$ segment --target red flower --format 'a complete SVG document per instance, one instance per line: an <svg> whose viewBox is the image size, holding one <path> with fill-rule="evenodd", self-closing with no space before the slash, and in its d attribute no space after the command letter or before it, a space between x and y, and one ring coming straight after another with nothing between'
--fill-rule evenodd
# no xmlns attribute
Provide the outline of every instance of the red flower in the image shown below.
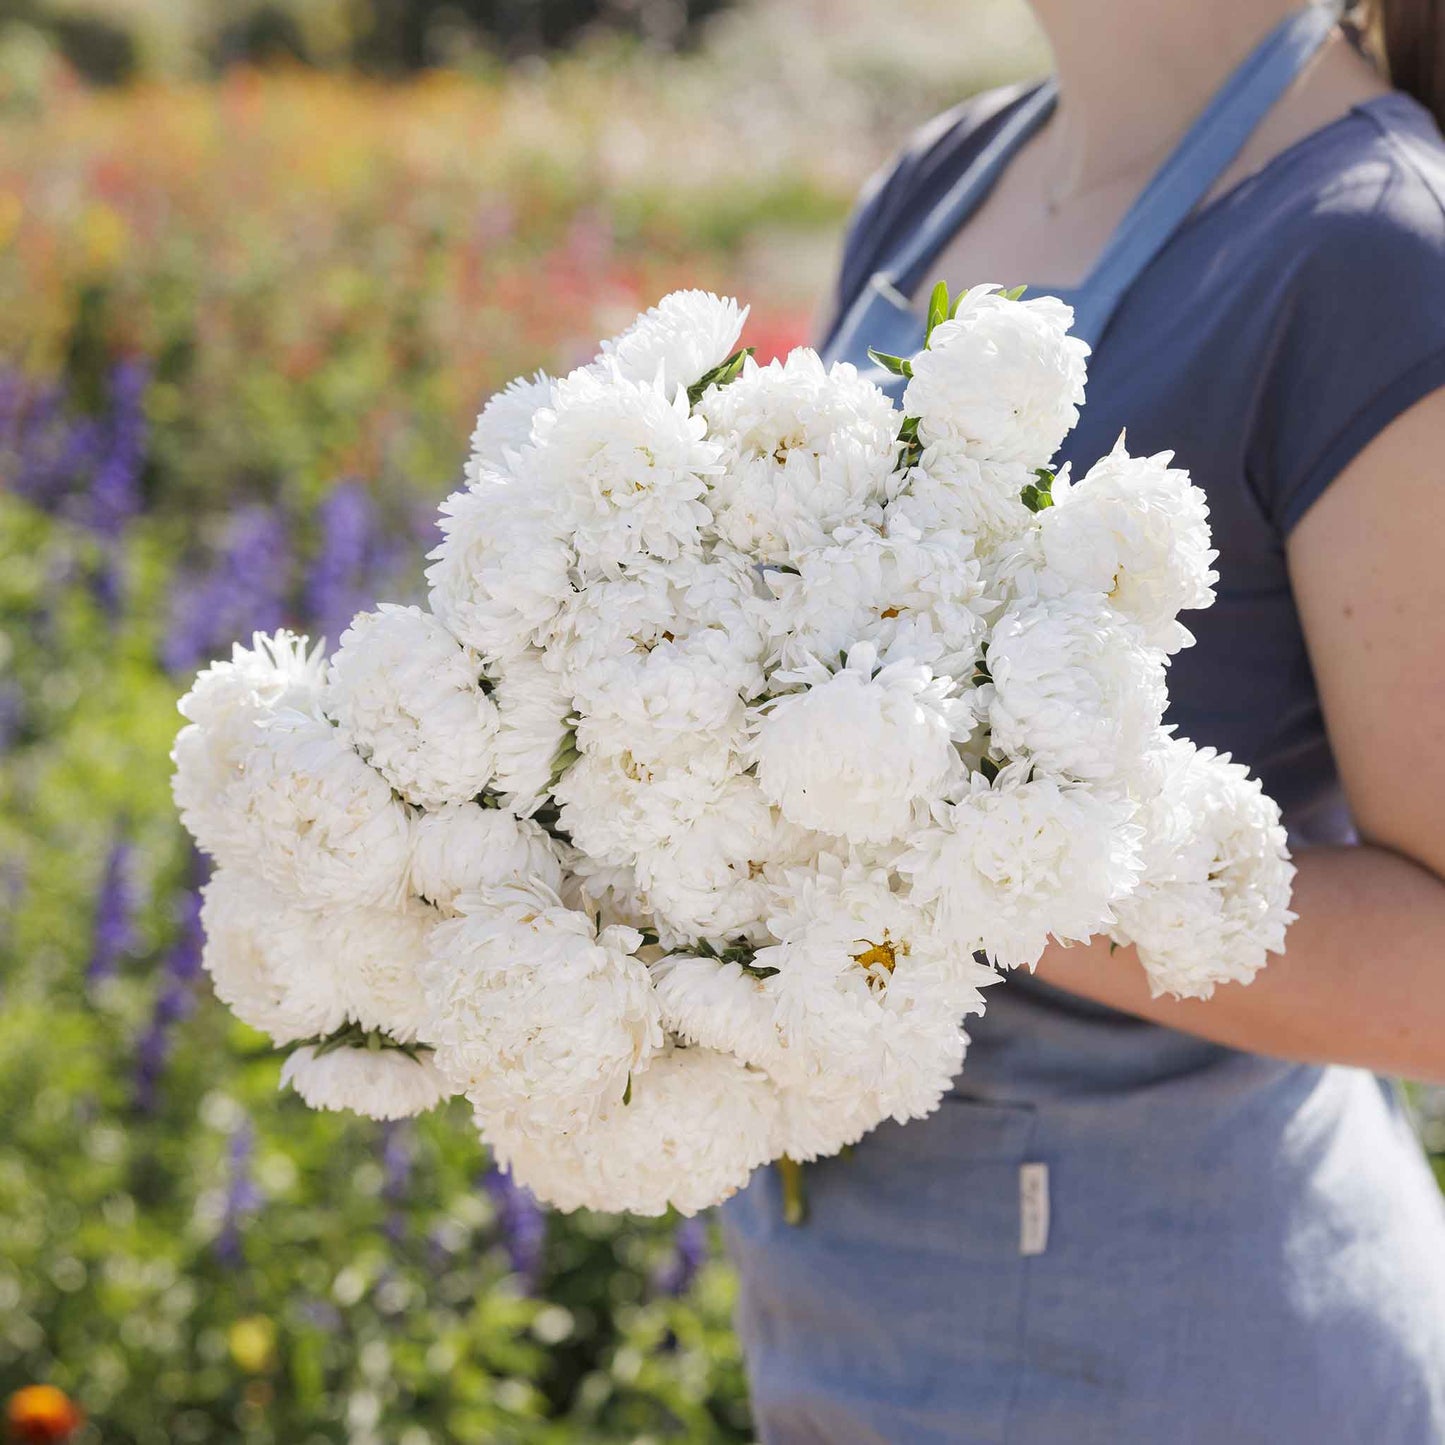
<svg viewBox="0 0 1445 1445"><path fill-rule="evenodd" d="M58 1388L44 1384L27 1386L16 1392L9 1400L6 1413L9 1440L29 1445L51 1445L68 1440L84 1421L83 1412Z"/></svg>

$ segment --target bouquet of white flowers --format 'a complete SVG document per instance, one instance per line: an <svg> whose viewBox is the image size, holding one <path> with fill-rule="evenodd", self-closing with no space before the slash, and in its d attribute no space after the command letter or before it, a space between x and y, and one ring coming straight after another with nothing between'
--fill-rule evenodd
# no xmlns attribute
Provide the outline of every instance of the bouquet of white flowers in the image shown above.
<svg viewBox="0 0 1445 1445"><path fill-rule="evenodd" d="M888 1118L906 1122L934 1111L965 1060L964 1022L1004 970L1035 964L1047 943L1104 935L1135 944L1154 990L1206 998L1220 979L1247 981L1284 942L1291 874L1277 808L1241 768L1163 728L1168 655L1191 642L1178 613L1211 604L1215 578L1204 497L1166 455L1134 459L1120 446L1076 482L1047 470L1083 402L1086 353L1064 304L984 287L934 297L925 351L880 361L906 380L901 407L855 369L801 349L765 366L736 348L746 312L700 291L670 295L572 375L514 381L479 417L464 488L445 501L427 608L385 605L357 616L329 659L294 635L265 636L202 672L183 701L174 790L186 825L219 866L205 893L206 964L225 1003L290 1051L283 1074L309 1104L396 1118L463 1094L496 1157L539 1196L563 1208L693 1212L728 1196L763 1162L834 1154Z"/></svg>

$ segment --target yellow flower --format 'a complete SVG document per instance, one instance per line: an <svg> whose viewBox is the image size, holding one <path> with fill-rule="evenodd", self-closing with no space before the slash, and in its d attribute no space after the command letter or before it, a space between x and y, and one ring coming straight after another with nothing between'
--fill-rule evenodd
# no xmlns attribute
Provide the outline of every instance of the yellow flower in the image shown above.
<svg viewBox="0 0 1445 1445"><path fill-rule="evenodd" d="M234 1362L247 1374L261 1374L270 1369L275 1361L276 1330L274 1324L267 1316L255 1315L238 1319L231 1325L227 1339L229 1351Z"/></svg>

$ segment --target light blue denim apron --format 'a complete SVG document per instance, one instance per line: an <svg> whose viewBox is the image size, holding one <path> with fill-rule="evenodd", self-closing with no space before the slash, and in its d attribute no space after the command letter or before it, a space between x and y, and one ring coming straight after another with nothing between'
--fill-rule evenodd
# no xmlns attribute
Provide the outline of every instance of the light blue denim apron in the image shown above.
<svg viewBox="0 0 1445 1445"><path fill-rule="evenodd" d="M786 1225L777 1174L765 1170L723 1213L740 1281L737 1325L747 1357L757 1430L766 1445L1363 1445L1434 1445L1445 1440L1445 1209L1393 1088L1360 1069L1303 1067L1234 1051L1075 999L1024 976L993 989L957 1087L934 1116L907 1126L883 1125L846 1157L806 1166L807 1223ZM1330 34L1338 9L1313 6L1282 23L1228 82L1126 216L1085 284L1066 293L1082 336L1098 347L1121 296L1233 161L1257 124ZM1020 105L962 179L853 301L826 348L830 359L850 359L896 393L897 379L870 366L867 347L909 356L921 348L925 324L905 299L1056 100L1050 83Z"/></svg>

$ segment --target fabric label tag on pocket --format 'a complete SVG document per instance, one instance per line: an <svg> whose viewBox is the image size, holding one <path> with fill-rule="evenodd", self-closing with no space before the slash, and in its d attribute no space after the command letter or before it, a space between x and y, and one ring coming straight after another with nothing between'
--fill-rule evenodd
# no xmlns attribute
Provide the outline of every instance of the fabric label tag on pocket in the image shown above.
<svg viewBox="0 0 1445 1445"><path fill-rule="evenodd" d="M1050 1222L1050 1208L1048 1166L1043 1163L1026 1163L1020 1166L1019 1180L1020 1200L1020 1255L1035 1256L1043 1254L1047 1247Z"/></svg>

